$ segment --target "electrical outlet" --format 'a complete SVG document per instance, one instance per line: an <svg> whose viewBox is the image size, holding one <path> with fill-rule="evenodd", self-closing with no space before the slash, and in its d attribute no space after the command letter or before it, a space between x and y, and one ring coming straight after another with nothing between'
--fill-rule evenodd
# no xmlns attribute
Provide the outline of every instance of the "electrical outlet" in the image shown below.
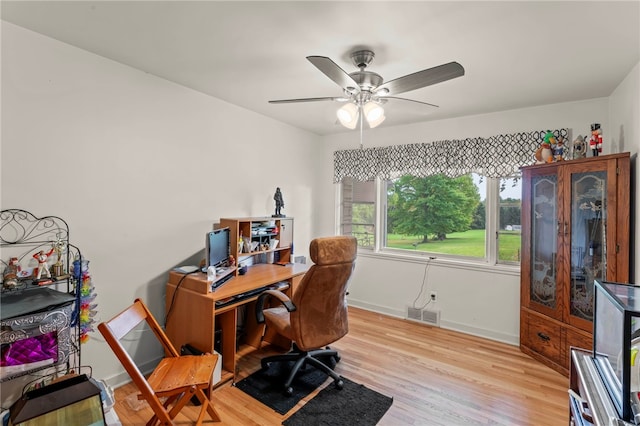
<svg viewBox="0 0 640 426"><path fill-rule="evenodd" d="M434 302L438 301L437 300L437 292L435 291L431 291L430 294L430 300Z"/></svg>

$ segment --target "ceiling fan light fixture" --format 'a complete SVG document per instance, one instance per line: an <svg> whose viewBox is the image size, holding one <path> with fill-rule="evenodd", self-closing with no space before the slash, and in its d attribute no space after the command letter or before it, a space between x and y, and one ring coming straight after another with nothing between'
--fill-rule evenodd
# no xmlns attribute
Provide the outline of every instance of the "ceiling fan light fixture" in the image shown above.
<svg viewBox="0 0 640 426"><path fill-rule="evenodd" d="M384 110L381 105L373 101L368 101L363 107L363 112L370 127L375 128L385 120Z"/></svg>
<svg viewBox="0 0 640 426"><path fill-rule="evenodd" d="M368 121L370 128L374 128L381 124L385 119L386 118L383 114L380 118L374 121Z"/></svg>
<svg viewBox="0 0 640 426"><path fill-rule="evenodd" d="M351 129L355 129L358 119L359 115L359 111L357 106L353 103L349 102L337 110L337 117L341 124L345 127Z"/></svg>
<svg viewBox="0 0 640 426"><path fill-rule="evenodd" d="M436 108L439 106L424 102L405 98L397 97L398 94L415 90L460 77L466 74L463 66L456 62L451 62L416 72L385 82L381 75L366 69L375 56L373 51L365 49L351 53L351 59L359 70L348 73L328 57L315 55L306 57L314 66L343 90L343 97L325 97L277 100L268 102L279 104L298 102L333 101L346 102L344 106L337 110L337 118L343 126L349 129L355 129L359 121L361 134L365 119L371 129L380 125L385 119L385 112L383 106L389 99L408 101Z"/></svg>

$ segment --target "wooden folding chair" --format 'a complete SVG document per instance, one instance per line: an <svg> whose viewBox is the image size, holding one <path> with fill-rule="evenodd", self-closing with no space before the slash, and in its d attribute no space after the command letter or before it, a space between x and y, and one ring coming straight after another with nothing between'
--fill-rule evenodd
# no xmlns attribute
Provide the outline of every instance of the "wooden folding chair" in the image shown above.
<svg viewBox="0 0 640 426"><path fill-rule="evenodd" d="M99 330L141 393L138 397L147 401L155 414L148 422L148 426L154 425L159 421L161 425L173 425L173 419L194 395L200 402L202 407L196 424L201 425L207 411L214 422L221 422L220 418L211 401L205 394L205 390L212 391L211 379L219 356L215 354L193 355L180 355L171 343L149 310L140 299L136 299L134 304L110 320L99 324ZM142 373L119 341L143 321L147 323L163 346L166 355L147 379ZM159 399L166 398L164 405Z"/></svg>

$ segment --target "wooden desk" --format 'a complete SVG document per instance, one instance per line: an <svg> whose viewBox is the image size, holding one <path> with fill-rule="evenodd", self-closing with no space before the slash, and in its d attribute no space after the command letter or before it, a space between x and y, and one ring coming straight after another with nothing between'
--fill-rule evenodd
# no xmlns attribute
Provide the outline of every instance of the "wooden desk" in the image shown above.
<svg viewBox="0 0 640 426"><path fill-rule="evenodd" d="M244 343L259 349L262 340L287 348L290 342L283 340L281 336L264 335L264 326L257 324L254 313L257 295L217 309L215 302L252 290L280 282L289 282L289 287L285 292L291 294L310 266L303 264L278 265L274 264L259 264L249 267L246 274L234 277L212 292L205 273L196 273L188 275L178 284L185 275L175 272L170 272L166 290L166 333L174 346L178 351L183 345L188 344L203 352L213 353L216 327L221 329L222 337L222 378L220 383L234 379L236 372L236 350L238 342L236 341L237 311L240 306L247 306L245 326Z"/></svg>

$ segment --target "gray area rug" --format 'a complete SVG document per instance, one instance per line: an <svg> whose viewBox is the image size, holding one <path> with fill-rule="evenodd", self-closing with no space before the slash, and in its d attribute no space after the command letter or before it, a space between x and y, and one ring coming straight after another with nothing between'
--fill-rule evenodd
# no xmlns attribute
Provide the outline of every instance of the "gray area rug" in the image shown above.
<svg viewBox="0 0 640 426"><path fill-rule="evenodd" d="M344 388L339 390L331 383L284 422L283 426L318 426L322 425L343 426L375 426L391 406L393 402L393 398L383 395L364 386L344 378Z"/></svg>
<svg viewBox="0 0 640 426"><path fill-rule="evenodd" d="M283 384L285 381L290 367L290 363L273 363L268 370L259 370L235 384L236 387L277 412L281 414L285 414L303 398L307 396L325 382L328 376L323 372L314 368L309 368L300 372L295 378L292 384L293 394L288 397L283 394Z"/></svg>

